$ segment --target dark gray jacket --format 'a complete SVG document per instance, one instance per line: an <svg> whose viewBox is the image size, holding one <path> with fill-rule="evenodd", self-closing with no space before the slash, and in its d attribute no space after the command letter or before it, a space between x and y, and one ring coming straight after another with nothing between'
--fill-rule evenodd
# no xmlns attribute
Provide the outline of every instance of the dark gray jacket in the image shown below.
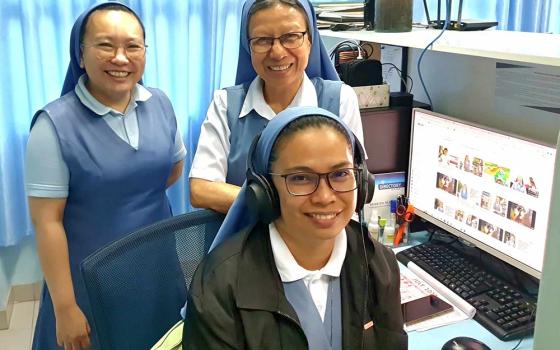
<svg viewBox="0 0 560 350"><path fill-rule="evenodd" d="M236 234L205 257L195 274L189 290L187 314L185 321L183 337L183 348L207 350L216 349L297 350L308 348L306 337L299 323L297 315L285 297L282 284L274 262L267 225L257 225L253 230ZM365 260L361 234L358 223L352 222L346 227L348 247L341 274L343 349L407 349L407 336L403 329L399 288L400 282L399 271L395 257L391 250L365 237L369 276L367 316L364 310L364 298L366 290ZM373 321L373 326L364 331L364 324Z"/></svg>

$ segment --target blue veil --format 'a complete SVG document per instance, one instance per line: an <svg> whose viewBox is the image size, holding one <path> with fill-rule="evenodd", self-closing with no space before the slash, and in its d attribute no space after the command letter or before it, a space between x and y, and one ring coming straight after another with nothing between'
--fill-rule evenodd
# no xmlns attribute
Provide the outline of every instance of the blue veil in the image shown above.
<svg viewBox="0 0 560 350"><path fill-rule="evenodd" d="M284 110L271 120L262 132L253 154L249 154L250 159L247 160L252 162L254 171L259 174L264 175L270 172L269 165L269 161L274 144L280 133L288 124L297 119L302 117L316 115L327 117L332 119L343 126L353 145L354 143L354 136L350 129L343 123L341 119L328 111L317 107L292 107ZM240 192L229 211L212 244L210 250L211 250L226 239L239 231L252 228L260 219L248 210L247 197L247 185L245 180Z"/></svg>
<svg viewBox="0 0 560 350"><path fill-rule="evenodd" d="M252 161L254 171L262 175L270 172L269 167L271 153L275 142L279 135L286 126L296 119L307 116L323 116L331 119L343 126L353 145L354 145L354 136L351 130L344 124L340 118L328 111L317 107L312 107L307 106L288 108L279 113L270 121L262 132L253 154L249 154L248 162ZM229 210L210 248L212 250L225 240L237 233L241 231L253 228L259 220L258 216L249 210L248 201L248 192L246 180L232 206ZM186 313L187 303L181 310L182 317L184 318Z"/></svg>
<svg viewBox="0 0 560 350"><path fill-rule="evenodd" d="M86 73L84 69L79 66L81 53L80 40L80 33L82 28L85 24L85 19L94 11L110 5L121 5L126 8L135 13L139 20L139 16L128 6L118 1L108 1L96 4L81 14L77 19L72 27L70 39L70 60L61 93L61 96L73 90L78 82L80 76ZM145 34L144 26L140 20L140 24Z"/></svg>
<svg viewBox="0 0 560 350"><path fill-rule="evenodd" d="M316 17L314 9L309 0L298 0L305 10L308 18L309 27L309 34L312 44L307 67L305 71L309 78L320 77L326 80L340 80L332 62L331 62L327 51L323 44L317 28ZM240 34L240 42L238 63L236 79L236 85L252 81L257 75L252 66L251 57L248 39L248 17L249 11L256 0L247 0L243 7Z"/></svg>

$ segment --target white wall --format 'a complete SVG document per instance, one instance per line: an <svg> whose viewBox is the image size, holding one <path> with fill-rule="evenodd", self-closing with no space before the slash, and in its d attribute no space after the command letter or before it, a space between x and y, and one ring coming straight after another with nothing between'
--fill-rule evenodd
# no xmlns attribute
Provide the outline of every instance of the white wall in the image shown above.
<svg viewBox="0 0 560 350"><path fill-rule="evenodd" d="M10 287L14 285L25 284L29 284L42 280L42 274L36 250L35 239L32 235L23 239L18 245L9 247L0 247L0 311L6 308Z"/></svg>
<svg viewBox="0 0 560 350"><path fill-rule="evenodd" d="M534 349L550 349L558 347L558 324L557 319L560 312L560 273L558 269L560 265L560 231L560 200L559 196L554 196L552 201L550 215L551 219L549 222L549 235L546 246L542 280L540 286L538 301L537 316L535 334ZM560 194L560 152L557 152L553 193ZM559 137L557 149L560 149L560 139Z"/></svg>
<svg viewBox="0 0 560 350"><path fill-rule="evenodd" d="M423 58L422 69L424 80L433 102L435 111L441 113L489 126L493 128L555 145L560 127L560 115L519 106L515 101L509 102L495 96L496 82L496 60L469 56L437 52L427 52ZM414 80L413 94L415 99L424 102L428 101L420 83L417 72L416 63L422 50L412 48L409 55L409 73ZM560 66L552 70L560 75Z"/></svg>

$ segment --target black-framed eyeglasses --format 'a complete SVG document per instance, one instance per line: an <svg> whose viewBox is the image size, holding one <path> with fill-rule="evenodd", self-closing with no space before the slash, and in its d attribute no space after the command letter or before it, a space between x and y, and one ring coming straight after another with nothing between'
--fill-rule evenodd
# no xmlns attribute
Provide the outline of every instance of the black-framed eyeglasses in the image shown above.
<svg viewBox="0 0 560 350"><path fill-rule="evenodd" d="M319 186L320 179L324 177L328 185L333 191L342 193L352 191L357 188L357 175L361 169L353 168L342 168L327 173L307 172L297 172L285 174L269 173L270 175L277 176L284 178L287 191L292 195L297 196L304 196L309 195L315 192Z"/></svg>
<svg viewBox="0 0 560 350"><path fill-rule="evenodd" d="M119 48L123 48L126 56L130 59L136 59L140 58L144 56L148 45L141 43L136 43L132 42L126 44L118 45L108 42L102 42L89 45L81 44L82 49L85 48L93 48L95 51L97 57L101 59L111 59L115 57Z"/></svg>
<svg viewBox="0 0 560 350"><path fill-rule="evenodd" d="M265 53L269 51L274 44L274 40L278 40L283 47L287 49L294 49L298 48L302 46L304 41L304 37L307 31L301 32L292 32L286 33L278 37L257 37L249 38L249 42L250 46L252 52L261 53Z"/></svg>

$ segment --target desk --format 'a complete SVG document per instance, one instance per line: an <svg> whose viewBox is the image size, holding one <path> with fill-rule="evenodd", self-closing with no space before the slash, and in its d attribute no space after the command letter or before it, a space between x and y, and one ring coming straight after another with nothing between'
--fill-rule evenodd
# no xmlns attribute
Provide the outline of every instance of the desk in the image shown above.
<svg viewBox="0 0 560 350"><path fill-rule="evenodd" d="M439 350L445 342L455 337L464 336L470 337L478 340L484 343L493 350L509 350L513 349L519 340L514 340L505 342L500 340L473 319L469 319L454 324L436 328L424 332L414 331L408 333L410 350ZM415 245L426 241L429 234L425 231L410 234L410 241L408 246L396 248L395 252L405 249L409 246ZM517 350L528 350L533 349L533 336L529 336L524 338ZM399 262L400 269L407 268Z"/></svg>
<svg viewBox="0 0 560 350"><path fill-rule="evenodd" d="M408 333L410 350L438 350L450 339L460 336L467 336L478 340L484 343L493 350L509 350L513 349L519 340L514 340L506 342L501 341L474 320L470 319L455 324L437 328L423 332L416 331ZM533 336L523 339L517 350L528 350L533 349Z"/></svg>

